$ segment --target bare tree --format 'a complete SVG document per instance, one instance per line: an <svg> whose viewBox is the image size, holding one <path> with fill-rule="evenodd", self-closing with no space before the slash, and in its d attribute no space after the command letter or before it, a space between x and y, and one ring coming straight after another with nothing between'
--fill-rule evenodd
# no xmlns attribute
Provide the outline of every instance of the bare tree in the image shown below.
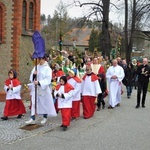
<svg viewBox="0 0 150 150"><path fill-rule="evenodd" d="M150 1L148 0L133 0L131 4L130 3L131 9L130 11L129 10L129 0L125 0L125 42L126 58L126 59L128 63L131 59L131 55L134 39L136 38L135 36L135 32L139 31L140 25L145 24L148 19L149 19L150 13ZM131 13L131 18L129 18L129 12ZM140 27L144 28L144 26L142 26Z"/></svg>
<svg viewBox="0 0 150 150"><path fill-rule="evenodd" d="M88 2L82 3L79 1L74 0L74 2L76 5L77 6L84 7L82 6L87 6L87 4L91 8L89 12L86 16L86 20L89 20L90 17L94 15L98 18L96 19L101 23L102 21L102 30L101 39L99 39L101 47L102 54L104 57L107 56L109 57L110 55L111 44L110 43L109 26L109 12L110 4L110 0L100 0L97 2Z"/></svg>

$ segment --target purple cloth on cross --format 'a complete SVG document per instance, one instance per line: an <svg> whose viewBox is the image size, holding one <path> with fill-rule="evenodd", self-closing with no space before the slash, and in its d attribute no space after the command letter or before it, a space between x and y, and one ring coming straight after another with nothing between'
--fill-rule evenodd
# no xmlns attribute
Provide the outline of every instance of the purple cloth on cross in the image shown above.
<svg viewBox="0 0 150 150"><path fill-rule="evenodd" d="M32 37L32 39L34 46L34 52L32 56L32 58L43 58L45 55L45 42L41 35L38 31L35 31Z"/></svg>

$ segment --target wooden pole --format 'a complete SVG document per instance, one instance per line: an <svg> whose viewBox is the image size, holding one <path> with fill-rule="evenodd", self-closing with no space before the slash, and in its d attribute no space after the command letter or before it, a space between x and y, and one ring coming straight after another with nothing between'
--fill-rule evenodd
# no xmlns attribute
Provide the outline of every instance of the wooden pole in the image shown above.
<svg viewBox="0 0 150 150"><path fill-rule="evenodd" d="M36 116L37 108L37 85L35 85L35 114ZM37 59L36 57L35 68L36 73L37 72ZM36 74L35 81L37 81L37 74Z"/></svg>

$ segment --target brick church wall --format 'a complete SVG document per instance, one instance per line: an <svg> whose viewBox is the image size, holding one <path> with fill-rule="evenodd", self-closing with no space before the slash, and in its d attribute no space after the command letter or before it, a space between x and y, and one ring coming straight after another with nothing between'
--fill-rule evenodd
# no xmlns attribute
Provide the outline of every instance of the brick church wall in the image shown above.
<svg viewBox="0 0 150 150"><path fill-rule="evenodd" d="M29 76L33 67L34 66L32 61L29 55L33 53L34 49L32 41L32 37L30 35L26 35L24 33L21 37L20 42L20 53L19 70L20 74L19 75L20 79L24 85L24 83L29 83ZM34 22L34 30L40 30L40 0L34 0L36 1L31 0L28 0L28 2L34 2L35 6L36 6L34 10L35 19ZM28 24L28 19L27 21L27 26ZM29 15L28 13L27 16Z"/></svg>
<svg viewBox="0 0 150 150"><path fill-rule="evenodd" d="M19 71L20 73L19 72L19 77L21 81L23 84L28 83L29 83L29 78L32 68L33 70L34 65L30 57L30 55L33 51L34 49L32 41L32 38L31 37L23 36L21 38L20 53Z"/></svg>
<svg viewBox="0 0 150 150"><path fill-rule="evenodd" d="M0 3L3 3L5 6L6 7L5 14L6 15L4 19L6 23L5 26L4 30L6 31L4 31L6 34L5 39L5 43L0 44L0 91L3 91L4 83L4 82L7 77L7 73L8 71L11 67L11 55L12 37L11 32L12 34L12 6L13 4L11 0L9 3L5 0L0 0Z"/></svg>
<svg viewBox="0 0 150 150"><path fill-rule="evenodd" d="M29 31L29 33L27 30L26 34L23 34L22 29L22 4L23 0L10 0L9 3L5 0L0 0L0 4L2 3L5 5L6 9L6 14L5 18L6 24L6 36L5 43L1 44L0 45L0 72L1 70L0 77L0 101L2 100L2 96L4 92L3 88L5 79L7 78L7 74L8 70L12 68L18 71L18 77L23 84L29 82L29 77L32 67L33 69L33 64L30 58L29 53L33 53L33 49L32 36L33 32ZM35 17L34 26L34 30L40 30L40 0L26 0L29 5L29 2L34 2L35 6L34 11ZM28 13L27 16L29 15Z"/></svg>

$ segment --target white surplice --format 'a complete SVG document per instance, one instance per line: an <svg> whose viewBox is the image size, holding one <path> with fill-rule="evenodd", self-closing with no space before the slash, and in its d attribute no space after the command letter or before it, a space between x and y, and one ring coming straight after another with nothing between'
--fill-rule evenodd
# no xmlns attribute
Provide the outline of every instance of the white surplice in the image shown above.
<svg viewBox="0 0 150 150"><path fill-rule="evenodd" d="M6 93L6 100L10 100L14 99L21 100L20 92L21 90L21 85L19 85L15 87L14 88L12 84L13 90L6 90L8 89L8 85L7 87L5 84L4 89Z"/></svg>
<svg viewBox="0 0 150 150"><path fill-rule="evenodd" d="M42 65L37 65L37 81L39 81L40 85L37 86L37 108L36 113L40 115L44 114L48 114L48 116L57 116L56 111L55 109L53 100L50 87L52 76L52 71L47 62L46 62ZM31 112L31 116L34 115L35 115L35 87L33 81L33 74L35 70L35 66L32 71L30 76L30 80L32 83L30 84L31 94L32 105Z"/></svg>
<svg viewBox="0 0 150 150"><path fill-rule="evenodd" d="M68 83L72 85L74 89L73 92L73 101L80 101L81 99L81 83L77 82L75 79L71 78L68 80Z"/></svg>
<svg viewBox="0 0 150 150"><path fill-rule="evenodd" d="M82 96L92 96L97 97L98 94L102 93L98 80L92 81L90 80L92 80L91 77L92 76L86 76L85 80L83 80L81 86L81 90Z"/></svg>
<svg viewBox="0 0 150 150"><path fill-rule="evenodd" d="M109 67L106 73L106 79L107 77L109 88L108 86L109 94L109 104L113 107L114 107L119 103L121 102L121 91L122 81L125 75L124 72L123 68L121 66L117 65L117 66L114 67L114 66ZM110 78L114 75L118 76L117 77L117 79L112 79Z"/></svg>
<svg viewBox="0 0 150 150"><path fill-rule="evenodd" d="M73 90L68 91L70 92L65 93L65 89L64 85L61 85L59 89L57 90L55 90L54 95L56 97L58 96L56 96L59 92L59 94L63 94L65 98L58 97L58 108L61 108L59 109L64 108L72 108L72 102L73 94Z"/></svg>

